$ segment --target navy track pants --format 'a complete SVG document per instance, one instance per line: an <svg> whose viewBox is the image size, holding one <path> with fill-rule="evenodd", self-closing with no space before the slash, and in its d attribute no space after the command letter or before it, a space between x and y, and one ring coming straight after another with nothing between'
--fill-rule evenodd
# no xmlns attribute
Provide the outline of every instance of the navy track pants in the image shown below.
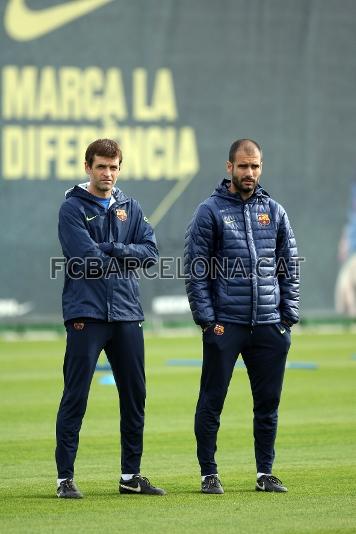
<svg viewBox="0 0 356 534"><path fill-rule="evenodd" d="M220 424L220 417L233 371L238 355L241 354L247 369L253 397L254 425L254 440L257 472L271 473L275 454L274 447L277 429L278 411L282 388L286 360L291 341L289 329L279 324L262 325L253 327L229 323L218 323L224 326L223 334L212 326L203 335L203 364L199 396L195 417L195 432L197 443L197 453L202 475L218 473L215 458L217 435Z"/></svg>
<svg viewBox="0 0 356 534"><path fill-rule="evenodd" d="M64 389L58 412L56 428L57 445L55 454L59 478L74 478L74 464L78 448L80 428L86 409L90 386L100 352L104 349L111 366L119 395L121 421L120 425L121 435L121 472L126 473L139 473L143 446L143 437L145 398L144 343L141 325L138 321L126 322L92 322L88 319L78 319L67 322L67 343L63 369L64 379Z"/></svg>

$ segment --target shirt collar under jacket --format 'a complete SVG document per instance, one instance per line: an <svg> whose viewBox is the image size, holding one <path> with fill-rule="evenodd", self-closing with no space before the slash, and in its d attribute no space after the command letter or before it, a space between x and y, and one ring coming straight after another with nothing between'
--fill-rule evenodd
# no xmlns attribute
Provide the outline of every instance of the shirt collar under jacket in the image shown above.
<svg viewBox="0 0 356 534"><path fill-rule="evenodd" d="M88 192L89 181L85 183L79 184L65 191L65 197L66 199L72 196L76 196L97 202L96 197ZM128 197L118 188L114 187L112 191L112 195L110 201L109 207L116 202L120 204L128 201Z"/></svg>

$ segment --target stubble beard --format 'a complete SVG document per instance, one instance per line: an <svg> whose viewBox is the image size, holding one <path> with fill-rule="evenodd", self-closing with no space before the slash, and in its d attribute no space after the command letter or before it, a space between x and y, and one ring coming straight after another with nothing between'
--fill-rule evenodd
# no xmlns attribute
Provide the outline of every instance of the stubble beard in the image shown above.
<svg viewBox="0 0 356 534"><path fill-rule="evenodd" d="M95 183L95 186L98 191L105 192L112 191L114 187L114 183L112 181L110 184L99 181Z"/></svg>
<svg viewBox="0 0 356 534"><path fill-rule="evenodd" d="M247 193L253 192L257 186L257 182L253 179L250 180L254 183L251 185L244 185L242 181L246 178L239 179L235 176L232 176L232 182L238 192Z"/></svg>
<svg viewBox="0 0 356 534"><path fill-rule="evenodd" d="M98 186L97 184L97 189L101 191L105 192L109 191L113 189L113 185L105 184L99 184Z"/></svg>

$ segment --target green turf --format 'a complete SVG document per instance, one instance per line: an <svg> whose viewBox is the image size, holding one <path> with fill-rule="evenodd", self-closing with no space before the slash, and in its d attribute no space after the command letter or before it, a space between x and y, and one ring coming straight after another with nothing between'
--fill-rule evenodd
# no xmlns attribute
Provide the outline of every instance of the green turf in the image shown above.
<svg viewBox="0 0 356 534"><path fill-rule="evenodd" d="M281 407L275 472L289 488L288 494L262 494L254 491L255 474L252 435L251 401L246 371L242 369L235 370L222 418L218 454L219 470L225 489L223 497L199 494L200 481L193 434L193 417L199 384L200 368L168 367L166 361L173 358L196 359L201 353L199 333L195 337L167 338L147 337L146 346L147 383L148 389L145 443L142 472L169 492L166 497L120 496L117 491L119 468L118 410L115 386L99 386L99 373L94 378L88 409L81 433L81 441L76 466L76 479L86 498L80 501L65 501L55 498L54 423L62 386L61 369L65 340L1 342L0 405L1 409L0 448L1 467L0 478L0 532L125 532L210 533L215 532L266 533L356 533L356 360L351 359L356 350L356 335L349 333L326 335L308 333L295 336L289 360L318 363L318 370L287 370Z"/></svg>

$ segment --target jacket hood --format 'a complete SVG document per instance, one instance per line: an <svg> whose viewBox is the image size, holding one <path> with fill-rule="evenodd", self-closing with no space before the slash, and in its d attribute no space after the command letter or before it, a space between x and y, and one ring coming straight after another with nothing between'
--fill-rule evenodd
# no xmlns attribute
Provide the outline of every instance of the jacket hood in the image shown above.
<svg viewBox="0 0 356 534"><path fill-rule="evenodd" d="M211 196L217 196L222 197L228 199L234 199L242 201L241 197L239 193L231 193L228 188L231 182L231 179L224 178L221 183L217 186L215 190ZM253 194L250 198L257 197L259 198L264 197L269 197L270 195L258 184Z"/></svg>
<svg viewBox="0 0 356 534"><path fill-rule="evenodd" d="M71 197L79 197L84 198L88 200L97 201L92 194L88 192L89 181L75 186L65 191L65 198L67 199ZM118 187L114 187L112 191L112 195L113 199L110 204L114 202L123 203L128 201L129 199Z"/></svg>

